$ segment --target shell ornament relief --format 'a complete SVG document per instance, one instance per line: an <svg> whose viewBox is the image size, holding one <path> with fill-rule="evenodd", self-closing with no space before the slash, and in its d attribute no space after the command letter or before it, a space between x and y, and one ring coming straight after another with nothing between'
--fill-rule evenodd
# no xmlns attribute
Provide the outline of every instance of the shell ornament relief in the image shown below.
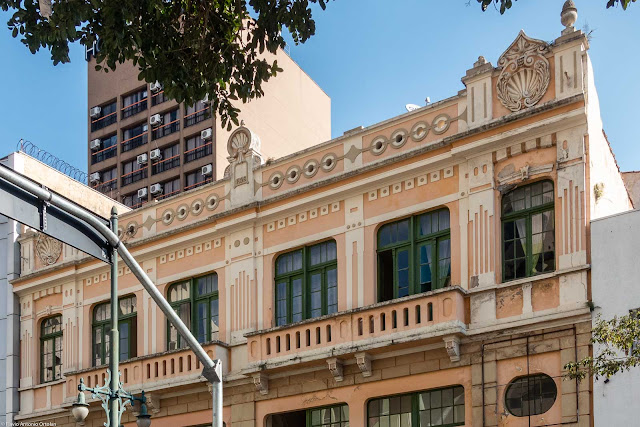
<svg viewBox="0 0 640 427"><path fill-rule="evenodd" d="M517 38L499 59L498 66L502 67L502 71L497 81L497 97L504 106L514 112L536 105L547 91L550 81L550 67L549 62L545 56L548 50L548 46L545 42L529 38L521 31Z"/></svg>
<svg viewBox="0 0 640 427"><path fill-rule="evenodd" d="M62 252L62 243L59 241L43 234L39 233L36 240L35 249L36 254L42 263L47 266L55 264L58 260Z"/></svg>

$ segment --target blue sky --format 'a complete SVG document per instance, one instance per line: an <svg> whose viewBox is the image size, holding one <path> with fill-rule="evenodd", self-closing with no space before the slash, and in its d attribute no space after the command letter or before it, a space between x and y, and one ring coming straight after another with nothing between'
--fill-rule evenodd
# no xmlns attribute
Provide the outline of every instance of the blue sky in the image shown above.
<svg viewBox="0 0 640 427"><path fill-rule="evenodd" d="M365 1L337 0L329 3L326 11L316 10L317 34L304 45L291 46L291 55L332 99L332 135L336 136L359 125L366 126L402 113L407 102L423 105L426 96L436 101L453 95L464 88L460 79L480 54L494 64L522 28L529 36L549 41L558 37L562 28L559 15L563 0L519 0L511 11L503 16L491 8L483 14L474 0L439 0L371 0ZM86 65L82 46L72 47L70 64L52 66L47 50L33 55L5 29L8 13L0 12L0 50L2 57L0 68L0 156L13 151L21 137L32 142L86 171L87 143ZM605 128L622 170L640 170L639 128L630 118L631 110L640 96L640 87L631 77L640 66L637 47L640 43L640 5L631 5L628 11L605 8L606 0L575 0L579 11L578 28L588 25L593 32L590 50Z"/></svg>

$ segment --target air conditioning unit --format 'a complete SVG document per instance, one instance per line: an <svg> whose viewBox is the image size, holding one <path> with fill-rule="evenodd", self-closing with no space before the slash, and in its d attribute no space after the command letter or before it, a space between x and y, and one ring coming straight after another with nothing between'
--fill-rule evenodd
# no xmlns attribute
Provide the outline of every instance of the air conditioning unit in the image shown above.
<svg viewBox="0 0 640 427"><path fill-rule="evenodd" d="M90 141L90 149L94 151L100 149L101 145L101 140L99 139L94 139Z"/></svg>
<svg viewBox="0 0 640 427"><path fill-rule="evenodd" d="M137 156L137 163L140 165L144 165L147 163L148 159L148 155L145 153L144 153Z"/></svg>
<svg viewBox="0 0 640 427"><path fill-rule="evenodd" d="M213 172L212 165L213 164L209 164L201 167L201 172L203 176L208 176L212 175L212 170Z"/></svg>
<svg viewBox="0 0 640 427"><path fill-rule="evenodd" d="M93 118L97 117L100 115L101 111L101 107L97 106L90 108L90 117Z"/></svg>
<svg viewBox="0 0 640 427"><path fill-rule="evenodd" d="M209 98L209 94L206 94L202 100L201 101L203 104L208 105L210 101Z"/></svg>
<svg viewBox="0 0 640 427"><path fill-rule="evenodd" d="M101 176L99 172L94 172L89 175L89 179L90 183L94 184L100 182L101 178Z"/></svg>
<svg viewBox="0 0 640 427"><path fill-rule="evenodd" d="M162 158L162 154L160 149L154 149L150 151L150 158L152 161L155 160L159 160Z"/></svg>
<svg viewBox="0 0 640 427"><path fill-rule="evenodd" d="M150 84L150 90L153 92L158 92L162 90L162 85L157 81L155 82Z"/></svg>
<svg viewBox="0 0 640 427"><path fill-rule="evenodd" d="M150 187L150 191L152 195L156 195L164 193L163 192L163 188L162 184L158 183L154 184L153 183Z"/></svg>
<svg viewBox="0 0 640 427"><path fill-rule="evenodd" d="M148 191L146 187L138 190L137 195L139 199L144 199L147 197Z"/></svg>
<svg viewBox="0 0 640 427"><path fill-rule="evenodd" d="M207 140L211 139L212 135L212 128L209 128L202 130L200 135L203 140Z"/></svg>
<svg viewBox="0 0 640 427"><path fill-rule="evenodd" d="M152 126L156 126L162 123L162 116L159 114L155 114L150 117L150 123Z"/></svg>

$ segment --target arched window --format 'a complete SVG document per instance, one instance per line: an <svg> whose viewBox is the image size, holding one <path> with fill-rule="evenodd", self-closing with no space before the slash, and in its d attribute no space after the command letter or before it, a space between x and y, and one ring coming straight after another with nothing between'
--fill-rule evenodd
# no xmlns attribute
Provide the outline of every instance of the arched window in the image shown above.
<svg viewBox="0 0 640 427"><path fill-rule="evenodd" d="M517 188L505 194L502 198L502 229L503 251L503 280L506 281L535 275L555 270L555 240L554 217L554 193L552 181L542 181Z"/></svg>
<svg viewBox="0 0 640 427"><path fill-rule="evenodd" d="M61 326L62 324L62 315L57 315L43 320L41 326L41 383L57 380L61 378L62 364L62 342L63 334Z"/></svg>
<svg viewBox="0 0 640 427"><path fill-rule="evenodd" d="M383 225L378 232L378 244L377 248L378 262L378 301L384 301L441 288L450 285L451 267L450 218L449 210L445 208L415 216Z"/></svg>
<svg viewBox="0 0 640 427"><path fill-rule="evenodd" d="M168 298L171 305L184 323L194 331L196 337L200 343L209 342L217 338L217 334L219 330L218 276L216 272L207 275L198 277L172 284L168 291ZM175 327L168 322L168 350L186 347L186 343Z"/></svg>
<svg viewBox="0 0 640 427"><path fill-rule="evenodd" d="M556 400L557 396L557 387L555 381L547 375L543 374L538 374L516 378L510 382L505 391L505 406L510 413L517 417L523 417L545 413L552 407Z"/></svg>
<svg viewBox="0 0 640 427"><path fill-rule="evenodd" d="M337 312L337 254L336 243L333 239L321 243L292 251L278 256L275 263L275 299L276 325L279 326Z"/></svg>
<svg viewBox="0 0 640 427"><path fill-rule="evenodd" d="M137 316L136 295L130 295L118 299L118 304L119 356L120 360L123 361L137 356ZM110 338L111 302L106 302L96 306L93 311L93 344L92 359L94 367L109 363L110 349Z"/></svg>

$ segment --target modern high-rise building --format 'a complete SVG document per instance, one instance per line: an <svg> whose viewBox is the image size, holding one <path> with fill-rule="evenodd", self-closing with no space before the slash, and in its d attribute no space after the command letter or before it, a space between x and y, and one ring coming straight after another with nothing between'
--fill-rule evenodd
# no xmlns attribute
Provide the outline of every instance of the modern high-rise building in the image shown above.
<svg viewBox="0 0 640 427"><path fill-rule="evenodd" d="M226 164L226 141L229 133L221 124L206 99L191 105L179 104L165 96L161 83L147 84L138 80L138 69L131 63L120 64L115 72L96 71L92 51L88 50L86 56L88 63L88 159L89 183L93 188L135 209L152 200L161 200L223 177ZM279 65L284 71L264 84L265 96L240 106L240 119L261 135L260 155L265 159L281 157L296 150L312 146L330 138L330 99L321 89L284 51L280 50L276 56Z"/></svg>

